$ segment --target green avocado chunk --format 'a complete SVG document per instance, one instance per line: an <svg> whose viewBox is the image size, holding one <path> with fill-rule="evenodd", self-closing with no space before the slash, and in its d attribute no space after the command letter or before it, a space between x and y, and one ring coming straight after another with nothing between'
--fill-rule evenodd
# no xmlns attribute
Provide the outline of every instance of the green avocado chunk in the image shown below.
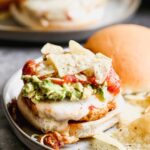
<svg viewBox="0 0 150 150"><path fill-rule="evenodd" d="M79 82L75 83L65 83L62 85L56 84L52 82L53 81L47 79L43 80L40 80L37 76L33 76L25 75L26 76L22 76L22 78L24 81L24 85L22 91L22 95L32 100L32 102L36 103L36 102L44 100L60 101L65 100L74 101L78 101L82 99L85 99L92 95L96 93L103 93L98 90L94 89L91 85L87 84L88 85L83 85Z"/></svg>

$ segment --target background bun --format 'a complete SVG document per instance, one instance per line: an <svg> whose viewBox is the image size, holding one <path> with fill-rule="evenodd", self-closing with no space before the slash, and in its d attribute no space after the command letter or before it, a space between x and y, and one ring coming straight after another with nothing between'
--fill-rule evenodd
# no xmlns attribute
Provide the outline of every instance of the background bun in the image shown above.
<svg viewBox="0 0 150 150"><path fill-rule="evenodd" d="M143 92L150 91L150 30L147 28L142 26L129 24L124 24L126 25L115 25L104 29L96 33L92 36L89 39L85 45L85 47L90 49L94 52L100 52L112 58L113 62L113 66L120 77L122 81L123 93Z"/></svg>

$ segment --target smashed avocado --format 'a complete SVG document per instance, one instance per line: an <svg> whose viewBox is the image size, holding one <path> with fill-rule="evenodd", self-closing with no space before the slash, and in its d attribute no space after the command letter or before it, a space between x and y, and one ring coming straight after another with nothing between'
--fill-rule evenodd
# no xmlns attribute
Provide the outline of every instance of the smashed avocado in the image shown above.
<svg viewBox="0 0 150 150"><path fill-rule="evenodd" d="M22 76L22 78L24 81L24 86L22 90L22 93L23 97L26 97L30 99L34 102L37 102L43 100L47 100L60 101L65 99L67 100L74 101L78 101L82 99L85 99L94 94L101 94L100 98L101 97L103 97L103 96L102 92L98 92L100 91L95 89L90 85L85 85L83 86L80 82L74 83L65 83L62 85L56 84L51 81L47 79L43 80L40 80L37 76L33 76L25 75L26 76Z"/></svg>

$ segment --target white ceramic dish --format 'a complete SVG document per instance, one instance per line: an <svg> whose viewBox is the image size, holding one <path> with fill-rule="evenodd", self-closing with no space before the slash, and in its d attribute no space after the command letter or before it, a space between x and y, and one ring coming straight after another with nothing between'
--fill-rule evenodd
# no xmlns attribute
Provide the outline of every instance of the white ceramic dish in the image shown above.
<svg viewBox="0 0 150 150"><path fill-rule="evenodd" d="M69 30L63 31L44 31L46 32L41 31L29 30L28 28L18 25L14 20L10 19L0 21L0 39L15 40L20 41L39 42L47 42L45 41L54 42L65 42L71 39L79 41L83 40L90 36L92 33L101 28L108 25L117 23L122 21L126 19L134 13L137 9L139 5L141 0L110 0L106 5L103 9L103 12L98 24L90 27L87 29L73 30L67 31Z"/></svg>

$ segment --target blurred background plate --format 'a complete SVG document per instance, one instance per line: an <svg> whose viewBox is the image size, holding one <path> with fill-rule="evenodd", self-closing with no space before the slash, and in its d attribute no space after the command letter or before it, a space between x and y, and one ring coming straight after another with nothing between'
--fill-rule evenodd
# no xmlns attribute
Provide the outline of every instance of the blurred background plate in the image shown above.
<svg viewBox="0 0 150 150"><path fill-rule="evenodd" d="M28 42L48 42L46 41L53 42L66 42L71 39L79 41L83 40L87 38L94 32L100 28L113 24L120 22L126 19L132 15L137 9L140 4L141 0L111 0L107 2L103 9L103 13L101 19L99 20L99 24L93 27L91 27L88 29L77 30L73 31L74 30L68 31L36 31L31 30L26 27L21 26L17 24L14 20L10 18L6 20L1 20L0 23L0 39L5 40L25 41Z"/></svg>

